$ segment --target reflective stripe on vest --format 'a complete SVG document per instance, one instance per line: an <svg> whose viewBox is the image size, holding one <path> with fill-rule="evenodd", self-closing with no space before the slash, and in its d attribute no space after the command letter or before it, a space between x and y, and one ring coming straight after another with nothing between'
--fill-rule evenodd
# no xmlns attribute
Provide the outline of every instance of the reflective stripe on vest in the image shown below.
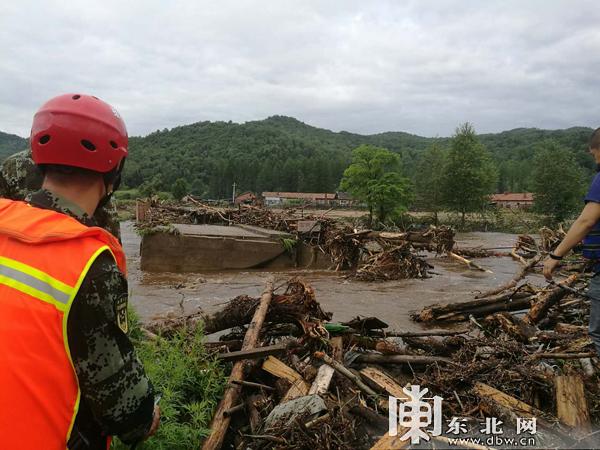
<svg viewBox="0 0 600 450"><path fill-rule="evenodd" d="M65 284L60 281L41 271L18 261L0 256L0 283L4 284L38 299L52 304L62 311L64 311L70 299L74 292L74 288Z"/></svg>
<svg viewBox="0 0 600 450"><path fill-rule="evenodd" d="M72 303L91 265L102 252L109 251L117 262L121 271L125 274L124 255L118 241L102 229L84 226L71 217L52 211L32 207L22 202L0 200L0 402L0 440L2 448L64 450L78 412L80 393L68 343L67 328L68 317Z"/></svg>

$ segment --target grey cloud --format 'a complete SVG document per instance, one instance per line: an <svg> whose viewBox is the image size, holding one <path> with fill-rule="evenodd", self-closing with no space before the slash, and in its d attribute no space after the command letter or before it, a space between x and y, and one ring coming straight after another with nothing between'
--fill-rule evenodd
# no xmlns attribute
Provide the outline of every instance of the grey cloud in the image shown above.
<svg viewBox="0 0 600 450"><path fill-rule="evenodd" d="M275 114L291 115L315 126L364 133L396 130L431 136L451 134L458 123L469 120L483 133L523 126L553 128L577 125L597 126L600 109L594 95L599 87L594 74L600 62L600 31L596 30L600 12L594 1L407 1L258 1L139 1L70 2L33 0L0 6L0 130L26 135L34 111L45 99L62 92L91 92L114 104L126 119L131 134L145 134L154 130L204 120L256 120Z"/></svg>

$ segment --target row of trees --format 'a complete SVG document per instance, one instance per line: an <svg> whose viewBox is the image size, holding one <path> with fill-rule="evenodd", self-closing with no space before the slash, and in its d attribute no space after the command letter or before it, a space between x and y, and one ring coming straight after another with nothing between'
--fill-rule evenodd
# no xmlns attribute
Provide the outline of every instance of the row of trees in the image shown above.
<svg viewBox="0 0 600 450"><path fill-rule="evenodd" d="M400 157L404 176L410 177L414 186L418 183L421 172L419 165L426 150L435 144L447 153L454 138L427 138L398 132L364 135L315 128L289 117L274 116L265 120L240 124L225 122L203 122L155 132L145 137L131 137L130 142L130 156L125 167L124 182L128 187L150 191L155 190L175 192L185 187L192 193L207 198L230 198L234 181L239 191L281 191L334 192L338 187L344 171L350 165L352 149L365 145L388 149ZM495 134L483 134L476 137L487 150L497 169L497 181L494 190L498 192L509 191L520 192L533 190L532 170L534 156L532 148L549 137L571 152L578 164L591 175L593 170L590 158L585 154L586 142L592 130L587 128L573 128L565 130L518 129Z"/></svg>
<svg viewBox="0 0 600 450"><path fill-rule="evenodd" d="M368 205L370 221L375 216L383 223L390 215L404 212L411 204L419 209L432 212L437 223L438 213L443 210L459 212L464 227L466 213L485 210L490 205L490 195L497 191L499 171L490 153L479 140L472 125L466 122L458 128L446 148L436 142L425 150L418 161L412 182L403 170L399 156L386 149L368 145L359 146L352 153L352 163L345 171L340 186ZM531 185L535 200L535 209L555 222L564 220L580 208L584 185L585 171L581 168L570 150L551 140L546 140L536 146L531 164L522 168L530 173Z"/></svg>

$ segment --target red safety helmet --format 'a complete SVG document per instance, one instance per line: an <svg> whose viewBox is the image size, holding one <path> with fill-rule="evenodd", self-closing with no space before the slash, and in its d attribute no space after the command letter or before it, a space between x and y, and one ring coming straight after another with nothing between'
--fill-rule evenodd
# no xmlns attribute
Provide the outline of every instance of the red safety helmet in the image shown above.
<svg viewBox="0 0 600 450"><path fill-rule="evenodd" d="M107 173L122 168L121 162L128 154L128 137L126 127L118 112L108 104L94 96L78 94L65 94L50 99L38 110L34 117L30 137L33 161L38 165L51 164L82 168L102 173Z"/></svg>

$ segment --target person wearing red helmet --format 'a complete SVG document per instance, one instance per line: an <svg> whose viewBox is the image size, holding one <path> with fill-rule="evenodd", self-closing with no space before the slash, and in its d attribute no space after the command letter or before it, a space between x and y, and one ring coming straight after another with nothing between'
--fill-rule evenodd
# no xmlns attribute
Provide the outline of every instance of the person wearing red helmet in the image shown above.
<svg viewBox="0 0 600 450"><path fill-rule="evenodd" d="M119 184L122 169L128 153L128 138L125 124L116 110L95 96L67 93L45 103L34 116L30 139L33 160L44 176L42 188L22 201L0 199L0 366L0 396L3 406L0 410L0 441L3 447L25 449L108 449L111 436L118 436L123 442L133 444L153 434L158 427L160 412L154 404L154 391L127 335L127 289L125 256L118 240L95 223L93 216L98 207L107 203Z"/></svg>

